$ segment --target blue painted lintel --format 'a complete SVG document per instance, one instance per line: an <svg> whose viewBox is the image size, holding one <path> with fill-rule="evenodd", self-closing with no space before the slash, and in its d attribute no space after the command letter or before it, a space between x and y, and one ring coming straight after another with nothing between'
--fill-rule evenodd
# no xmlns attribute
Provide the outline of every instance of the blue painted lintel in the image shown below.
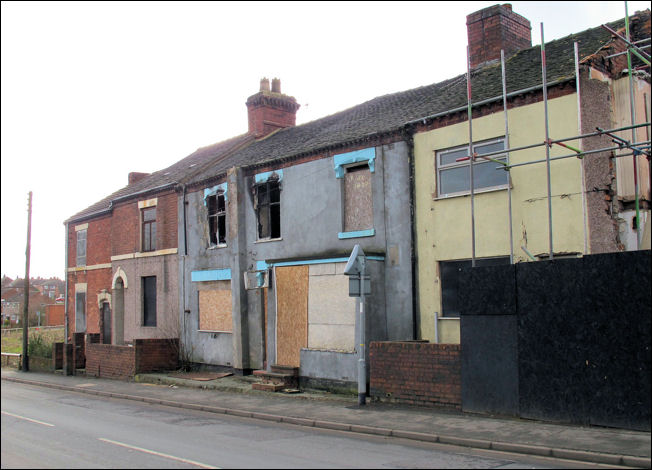
<svg viewBox="0 0 652 470"><path fill-rule="evenodd" d="M348 262L348 257L342 257L340 258L310 259L287 261L283 262L269 263L265 261L256 261L256 270L262 270L270 268L274 266L279 267L290 266L307 265ZM385 256L366 256L367 260L380 261L385 261Z"/></svg>
<svg viewBox="0 0 652 470"><path fill-rule="evenodd" d="M334 155L333 160L336 178L343 178L345 171L345 165L347 165L362 162L367 162L372 173L375 171L375 160L376 156L375 151L375 147L365 149L359 150L342 154Z"/></svg>
<svg viewBox="0 0 652 470"><path fill-rule="evenodd" d="M210 196L215 195L219 192L223 192L225 200L225 203L228 199L227 194L227 190L228 186L226 182L209 188L204 188L204 205L207 205L207 198Z"/></svg>
<svg viewBox="0 0 652 470"><path fill-rule="evenodd" d="M231 268L226 268L224 269L218 269L195 271L191 271L191 281L194 282L215 281L220 280L231 280Z"/></svg>
<svg viewBox="0 0 652 470"><path fill-rule="evenodd" d="M255 175L255 183L257 184L264 183L268 181L274 177L277 177L279 182L283 180L283 169L271 171L260 173Z"/></svg>
<svg viewBox="0 0 652 470"><path fill-rule="evenodd" d="M342 232L338 233L338 238L341 239L357 238L374 236L375 234L375 229L369 229L367 230L356 231L348 232Z"/></svg>

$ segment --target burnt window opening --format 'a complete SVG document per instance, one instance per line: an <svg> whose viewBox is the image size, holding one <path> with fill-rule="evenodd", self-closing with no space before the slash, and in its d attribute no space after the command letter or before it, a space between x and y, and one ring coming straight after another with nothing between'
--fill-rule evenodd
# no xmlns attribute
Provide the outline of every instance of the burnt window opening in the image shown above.
<svg viewBox="0 0 652 470"><path fill-rule="evenodd" d="M209 196L207 199L208 213L209 234L210 244L213 245L226 245L226 210L225 197L224 193L217 193L219 194Z"/></svg>
<svg viewBox="0 0 652 470"><path fill-rule="evenodd" d="M142 302L143 322L143 326L156 326L157 307L156 298L156 276L148 276L146 277L142 277Z"/></svg>
<svg viewBox="0 0 652 470"><path fill-rule="evenodd" d="M258 235L258 239L276 239L281 237L280 208L280 183L277 181L268 181L255 186L255 208L257 216Z"/></svg>
<svg viewBox="0 0 652 470"><path fill-rule="evenodd" d="M156 249L156 207L142 209L142 252L155 251Z"/></svg>

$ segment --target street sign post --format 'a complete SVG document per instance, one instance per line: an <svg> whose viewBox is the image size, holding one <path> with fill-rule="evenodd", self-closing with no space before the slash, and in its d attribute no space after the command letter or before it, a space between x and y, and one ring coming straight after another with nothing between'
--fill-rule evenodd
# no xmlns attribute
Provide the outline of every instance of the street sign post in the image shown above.
<svg viewBox="0 0 652 470"><path fill-rule="evenodd" d="M358 377L358 401L359 405L365 405L366 401L366 373L365 350L365 296L371 294L370 281L370 276L365 274L366 262L366 258L364 252L360 246L356 244L349 258L344 271L345 275L349 276L349 296L353 297L357 297L356 308L356 315L358 318L359 342Z"/></svg>

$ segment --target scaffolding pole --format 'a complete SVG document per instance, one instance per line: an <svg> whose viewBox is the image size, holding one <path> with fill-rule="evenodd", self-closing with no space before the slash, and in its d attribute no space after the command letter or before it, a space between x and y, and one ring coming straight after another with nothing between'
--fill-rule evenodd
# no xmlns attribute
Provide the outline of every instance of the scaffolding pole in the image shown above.
<svg viewBox="0 0 652 470"><path fill-rule="evenodd" d="M582 194L582 201L584 245L583 255L588 254L588 238L589 234L588 229L588 216L586 196L586 178L585 174L584 163L580 162L580 171ZM576 84L577 106L578 134L582 135L582 128L581 97L580 75L579 64L579 54L578 43L574 41L574 54L575 68ZM584 144L582 139L579 139L579 149L581 152L584 148Z"/></svg>
<svg viewBox="0 0 652 470"><path fill-rule="evenodd" d="M624 39L628 46L627 51L627 58L629 82L630 102L631 120L631 124L634 125L636 121L635 102L632 69L631 51L636 47L630 41L629 21L628 12L627 1L625 1L625 30L626 38ZM633 169L635 200L636 224L636 230L637 250L641 249L641 240L639 198L638 167L638 156L636 151L633 156ZM635 142L637 138L635 129L632 129L632 141ZM643 59L639 54L634 51L639 58ZM646 64L650 65L649 56ZM616 34L621 40L623 38Z"/></svg>
<svg viewBox="0 0 652 470"><path fill-rule="evenodd" d="M502 83L503 103L505 127L505 147L509 149L509 137L508 114L506 86L506 76L505 63L504 50L501 49L501 67ZM507 175L508 211L508 218L510 242L510 264L514 264L513 231L512 209L511 186L511 175L508 171ZM508 166L510 162L510 153L506 152L506 162Z"/></svg>
<svg viewBox="0 0 652 470"><path fill-rule="evenodd" d="M468 44L467 47L467 106L468 118L469 140L468 148L470 161L470 184L471 206L471 218L472 240L472 267L475 267L475 253L476 249L475 236L475 223L474 200L474 173L473 169L474 161L472 127L472 114L471 83L470 52Z"/></svg>
<svg viewBox="0 0 652 470"><path fill-rule="evenodd" d="M546 68L545 42L544 37L544 30L543 23L540 23L541 35L541 52L542 70L543 92L544 111L545 133L545 139L547 143L546 148L547 182L548 219L549 237L549 259L553 260L553 235L552 216L551 193L551 179L550 156L550 145L548 119L548 114Z"/></svg>

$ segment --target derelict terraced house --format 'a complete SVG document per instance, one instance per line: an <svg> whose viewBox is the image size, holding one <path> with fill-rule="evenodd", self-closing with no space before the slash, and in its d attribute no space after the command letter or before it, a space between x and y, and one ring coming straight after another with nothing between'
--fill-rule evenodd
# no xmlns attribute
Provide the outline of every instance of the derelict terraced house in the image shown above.
<svg viewBox="0 0 652 470"><path fill-rule="evenodd" d="M201 149L168 168L145 176L68 220L68 311L72 330L103 334L103 341L117 344L141 338L179 337L181 359L201 366L230 368L241 374L278 365L296 368L304 384L352 387L357 378L355 304L341 269L356 243L368 254L372 291L367 300L366 340L370 341L423 339L459 343L459 319L444 320L441 262L468 260L468 165L444 157L468 143L465 74L442 82L377 98L307 124L295 126L297 101L281 92L280 81L261 80L260 91L248 98L248 133ZM471 77L478 143L507 145L501 122L482 118L502 113L500 66L484 49L506 48L509 103L512 115L522 112L521 129L511 128L510 143L540 138L525 127L543 127L542 116L527 107L542 102L539 48L522 39L509 46L489 37L475 43L469 21L469 39L478 57ZM584 130L598 123L606 127L624 118L623 109L609 106L608 95L622 83L620 73L610 69L618 60L604 58L619 47L604 30L597 28L548 44L549 98L577 101L572 42L577 41L586 67L582 69ZM578 233L588 232L592 252L618 250L616 216L632 206L625 159L616 159L615 171L605 159L585 164L586 181L573 191L618 179L612 193L621 205L606 214L603 193L588 194L582 207L571 197L574 218L565 230L573 235L560 250L576 253L590 252L577 246ZM507 180L494 181L497 172L485 172L485 210L497 223L479 222L487 244L479 246L479 258L504 257L507 251L502 217ZM558 131L565 136L578 133L577 109L562 101ZM497 5L468 16L512 18L509 5ZM649 11L638 16L633 30L649 31ZM561 182L576 184L576 175L561 171ZM540 236L541 226L526 228L530 241ZM522 217L541 218L526 205ZM145 325L152 320L150 308L155 299L156 325ZM540 239L528 246L543 254ZM649 202L649 185L639 192Z"/></svg>

